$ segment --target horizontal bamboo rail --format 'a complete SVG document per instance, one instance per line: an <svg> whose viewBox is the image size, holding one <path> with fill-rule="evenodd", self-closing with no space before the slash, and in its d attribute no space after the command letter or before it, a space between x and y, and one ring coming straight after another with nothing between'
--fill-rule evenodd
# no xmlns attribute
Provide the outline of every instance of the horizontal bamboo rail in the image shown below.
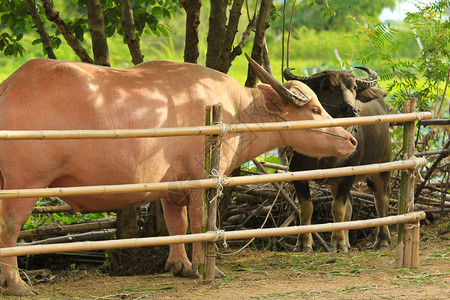
<svg viewBox="0 0 450 300"><path fill-rule="evenodd" d="M326 120L277 122L269 123L258 123L236 124L226 125L226 124L206 126L184 127L143 129L125 129L103 130L28 130L22 131L0 130L0 140L13 140L34 139L39 140L62 139L109 139L128 138L161 137L198 135L209 135L231 133L256 132L290 130L342 126L363 125L410 121L431 119L432 115L429 111L412 113L385 115L381 115L361 117L342 118Z"/></svg>
<svg viewBox="0 0 450 300"><path fill-rule="evenodd" d="M23 189L5 190L0 190L0 199L26 198L43 197L56 197L90 195L130 193L169 190L194 189L216 188L220 185L225 186L232 186L254 184L259 184L273 182L284 182L296 180L319 179L331 177L337 177L377 173L386 171L410 169L424 166L428 161L424 158L413 158L413 159L376 164L328 169L268 174L251 176L231 177L220 177L216 178L169 182L149 183L111 185L76 187L54 188Z"/></svg>
<svg viewBox="0 0 450 300"><path fill-rule="evenodd" d="M331 231L356 229L381 226L402 223L409 223L416 222L425 218L426 216L424 212L414 212L409 214L359 221L353 221L347 222L286 227L243 230L226 232L222 231L201 233L197 234L156 237L138 238L104 241L78 242L67 244L37 245L5 248L0 248L0 257L53 253L71 251L88 251L118 248L127 248L153 246L199 242L211 242L236 239L243 239L255 237L266 237L286 235L294 235L306 233L328 232Z"/></svg>

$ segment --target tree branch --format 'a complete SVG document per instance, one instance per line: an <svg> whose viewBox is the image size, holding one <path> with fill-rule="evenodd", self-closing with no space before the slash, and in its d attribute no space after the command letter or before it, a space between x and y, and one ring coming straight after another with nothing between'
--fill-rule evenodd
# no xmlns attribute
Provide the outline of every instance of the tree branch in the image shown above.
<svg viewBox="0 0 450 300"><path fill-rule="evenodd" d="M200 22L200 11L202 4L201 0L180 0L181 3L186 12L186 28L185 41L184 60L185 62L196 63L199 56L199 52L198 45L199 39L198 35Z"/></svg>
<svg viewBox="0 0 450 300"><path fill-rule="evenodd" d="M36 28L37 31L42 41L44 50L48 57L49 58L53 59L57 59L55 54L54 54L52 45L51 44L48 36L44 28L44 25L38 13L35 2L34 0L26 0L27 5L30 13L34 21Z"/></svg>
<svg viewBox="0 0 450 300"><path fill-rule="evenodd" d="M81 44L76 38L67 25L62 19L59 15L59 12L55 8L50 0L42 0L46 15L48 20L54 23L62 34L69 45L74 51L81 61L89 63L93 63L93 61L88 54Z"/></svg>
<svg viewBox="0 0 450 300"><path fill-rule="evenodd" d="M128 46L132 59L133 64L136 65L143 62L144 55L142 53L140 49L139 43L136 37L135 30L135 24L133 15L133 11L129 0L120 0L122 12L122 24L124 32L124 38Z"/></svg>
<svg viewBox="0 0 450 300"><path fill-rule="evenodd" d="M265 45L264 41L265 37L265 33L269 25L270 12L272 7L272 0L262 0L261 2L260 9L256 23L256 29L254 42L251 57L257 62L261 64L263 60L262 57ZM256 85L257 81L257 77L255 73L252 68L248 68L248 73L247 80L245 84L246 87L252 87Z"/></svg>
<svg viewBox="0 0 450 300"><path fill-rule="evenodd" d="M100 0L86 0L86 7L88 19L89 28L91 36L92 42L92 47L94 55L94 64L99 65L110 66L109 51L106 36L104 20L102 8Z"/></svg>
<svg viewBox="0 0 450 300"><path fill-rule="evenodd" d="M226 33L226 35L219 53L219 59L217 67L217 71L218 70L224 73L227 73L230 67L233 60L230 55L234 40L238 30L238 26L241 14L241 11L244 0L235 0L232 7L230 11L228 23Z"/></svg>

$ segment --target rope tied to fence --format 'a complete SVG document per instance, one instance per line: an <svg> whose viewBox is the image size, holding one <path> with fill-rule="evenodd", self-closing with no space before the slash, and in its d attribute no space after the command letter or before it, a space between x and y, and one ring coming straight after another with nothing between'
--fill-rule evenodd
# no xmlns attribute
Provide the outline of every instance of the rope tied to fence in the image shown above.
<svg viewBox="0 0 450 300"><path fill-rule="evenodd" d="M220 130L221 130L219 134L217 134L221 137L226 134L231 130L231 126L225 123L221 122L218 122L213 124L216 125L220 126Z"/></svg>
<svg viewBox="0 0 450 300"><path fill-rule="evenodd" d="M214 177L218 179L217 185L216 188L216 195L210 200L210 204L211 203L217 200L218 198L223 196L223 189L224 189L223 185L223 181L225 176L220 174L217 169L212 169L211 171L211 175Z"/></svg>
<svg viewBox="0 0 450 300"><path fill-rule="evenodd" d="M415 223L417 224L411 223L406 223L404 224L404 228L408 230L411 230L415 228L420 228L420 222Z"/></svg>
<svg viewBox="0 0 450 300"><path fill-rule="evenodd" d="M223 237L224 241L223 239L223 246L226 250L229 246L226 241L226 239L225 230L216 229L216 236L213 241L214 242L216 242Z"/></svg>

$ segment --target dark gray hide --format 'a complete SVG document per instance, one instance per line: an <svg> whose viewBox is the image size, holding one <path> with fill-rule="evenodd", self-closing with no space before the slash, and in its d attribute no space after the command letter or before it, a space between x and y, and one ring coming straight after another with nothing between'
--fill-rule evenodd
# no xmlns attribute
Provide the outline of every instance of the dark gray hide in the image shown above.
<svg viewBox="0 0 450 300"><path fill-rule="evenodd" d="M346 71L323 71L308 77L299 77L292 74L289 69L285 70L284 75L287 80L300 80L309 86L317 95L319 100L330 115L335 118L344 117L380 115L388 113L383 98L387 95L383 90L373 87L376 83L378 77L374 71L366 68L361 68L369 74L369 79L360 79L350 72ZM387 162L391 161L391 145L388 124L380 124L351 127L346 129L355 136L358 142L357 150L346 159L328 158L314 159L295 152L290 164L290 171L298 171L316 169L321 169ZM346 205L350 198L350 190L354 182L366 180L369 186L374 193L377 211L379 217L387 216L389 203L389 186L390 172L386 172L367 176L353 176L337 178L331 178L319 181L330 186L334 199L332 206L332 213L335 222L351 220L351 205ZM300 204L301 212L300 221L302 225L310 224L313 208L310 194L308 181L295 181L294 184ZM340 251L347 252L349 247L348 237L341 231L332 232L331 245L332 251ZM390 237L388 226L378 228L375 248L389 249ZM303 234L298 237L296 251L312 251L312 234Z"/></svg>

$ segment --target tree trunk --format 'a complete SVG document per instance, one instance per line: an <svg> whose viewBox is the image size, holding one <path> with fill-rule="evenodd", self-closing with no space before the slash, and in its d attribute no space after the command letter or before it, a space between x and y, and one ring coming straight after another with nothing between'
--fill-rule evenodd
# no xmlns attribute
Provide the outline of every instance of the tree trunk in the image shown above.
<svg viewBox="0 0 450 300"><path fill-rule="evenodd" d="M226 9L228 4L228 0L216 0L211 2L211 6L209 22L209 30L207 39L207 43L206 66L213 69L217 69L219 58L221 48L223 44L223 41L226 35Z"/></svg>
<svg viewBox="0 0 450 300"><path fill-rule="evenodd" d="M144 55L142 53L139 46L139 43L136 37L135 30L135 24L133 15L133 11L129 0L121 0L122 18L122 24L124 32L124 38L129 48L132 59L133 64L136 65L143 62Z"/></svg>
<svg viewBox="0 0 450 300"><path fill-rule="evenodd" d="M196 63L199 56L199 52L198 45L199 39L198 34L200 22L200 11L202 4L201 0L180 0L183 7L186 12L186 29L185 40L184 61L191 63Z"/></svg>
<svg viewBox="0 0 450 300"><path fill-rule="evenodd" d="M263 60L263 53L265 45L265 33L269 25L270 12L272 8L272 0L262 0L261 2L260 9L256 23L256 29L253 47L251 56L257 63L261 64ZM251 87L256 85L257 81L257 77L255 73L252 68L249 68L247 80L244 86Z"/></svg>
<svg viewBox="0 0 450 300"><path fill-rule="evenodd" d="M238 30L239 20L241 15L241 11L244 0L234 0L230 13L225 37L219 50L219 57L218 61L217 70L218 70L226 74L229 70L232 62L235 58L230 56L234 40Z"/></svg>
<svg viewBox="0 0 450 300"><path fill-rule="evenodd" d="M53 5L51 0L42 0L46 15L47 19L55 24L58 29L63 35L68 44L74 51L79 58L84 62L89 63L93 63L92 57L91 59L88 54L81 44L70 30L69 28L62 19L59 15L59 13Z"/></svg>
<svg viewBox="0 0 450 300"><path fill-rule="evenodd" d="M94 64L106 66L110 66L109 53L106 37L105 27L103 13L101 4L99 0L86 0L86 7L88 19L89 28L91 36L92 42L92 47L94 55Z"/></svg>
<svg viewBox="0 0 450 300"><path fill-rule="evenodd" d="M26 0L29 12L33 19L36 27L36 29L42 41L44 50L48 57L52 59L56 59L56 55L54 54L52 45L51 44L48 36L44 28L44 25L38 13L35 2L34 0Z"/></svg>

